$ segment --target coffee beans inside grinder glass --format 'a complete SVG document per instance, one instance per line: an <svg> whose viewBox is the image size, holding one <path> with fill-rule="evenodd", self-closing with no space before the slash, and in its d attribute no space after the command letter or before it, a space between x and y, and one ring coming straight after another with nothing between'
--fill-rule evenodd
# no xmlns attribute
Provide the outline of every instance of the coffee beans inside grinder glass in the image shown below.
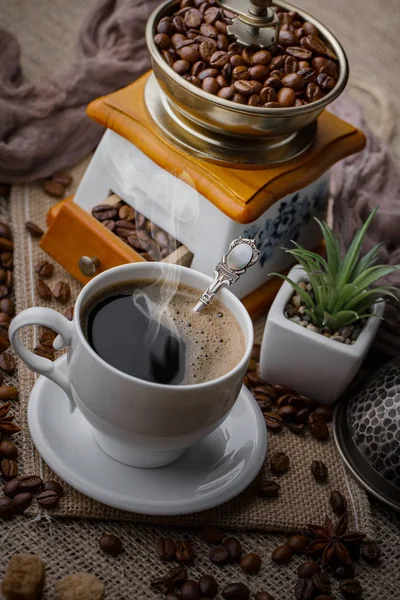
<svg viewBox="0 0 400 600"><path fill-rule="evenodd" d="M339 75L338 59L332 49L320 36L320 32L312 23L305 21L297 14L279 8L278 17L281 22L278 43L274 49L246 48L227 35L227 28L232 22L232 13L205 0L198 8L182 0L178 10L162 18L157 25L154 41L167 64L179 75L195 86L210 94L240 104L264 108L284 108L309 104L322 98L335 88Z"/></svg>

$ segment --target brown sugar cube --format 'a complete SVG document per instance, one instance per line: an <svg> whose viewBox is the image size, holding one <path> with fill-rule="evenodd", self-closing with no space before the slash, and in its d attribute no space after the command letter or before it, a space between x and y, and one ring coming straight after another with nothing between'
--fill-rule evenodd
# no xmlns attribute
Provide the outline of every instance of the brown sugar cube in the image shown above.
<svg viewBox="0 0 400 600"><path fill-rule="evenodd" d="M94 575L87 573L78 573L66 576L56 583L56 588L57 600L102 600L104 596L104 584Z"/></svg>
<svg viewBox="0 0 400 600"><path fill-rule="evenodd" d="M45 566L43 562L37 555L29 554L16 554L11 559L7 567L2 584L2 590L4 597L8 600L38 600L41 598L45 582Z"/></svg>

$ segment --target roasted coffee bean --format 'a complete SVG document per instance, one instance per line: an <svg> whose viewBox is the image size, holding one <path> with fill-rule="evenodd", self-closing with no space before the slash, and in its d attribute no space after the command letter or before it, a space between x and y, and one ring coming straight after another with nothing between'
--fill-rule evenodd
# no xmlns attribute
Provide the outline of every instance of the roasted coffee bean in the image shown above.
<svg viewBox="0 0 400 600"><path fill-rule="evenodd" d="M12 374L15 370L16 366L16 362L14 358L11 354L7 353L4 353L0 354L0 368L5 372L9 374ZM0 388L0 399L1 397L1 386ZM4 386L7 387L13 387L11 386ZM18 391L17 394L15 395L18 395ZM11 396L14 397L16 396Z"/></svg>
<svg viewBox="0 0 400 600"><path fill-rule="evenodd" d="M261 348L260 344L254 344L251 353L251 358L258 360L260 357Z"/></svg>
<svg viewBox="0 0 400 600"><path fill-rule="evenodd" d="M180 60L182 59L175 61L172 66L172 67L178 74L183 75L189 71L190 67L190 63L186 60Z"/></svg>
<svg viewBox="0 0 400 600"><path fill-rule="evenodd" d="M282 87L278 92L277 96L277 100L279 104L283 107L290 107L294 105L296 99L295 92L290 88L286 87Z"/></svg>
<svg viewBox="0 0 400 600"><path fill-rule="evenodd" d="M10 344L8 338L8 334L7 330L6 332L1 331L2 334L3 332L3 335L0 335L0 352L3 352L9 348Z"/></svg>
<svg viewBox="0 0 400 600"><path fill-rule="evenodd" d="M199 580L199 586L200 594L202 598L206 597L212 599L217 595L218 591L218 585L216 580L213 576L209 575L203 575Z"/></svg>
<svg viewBox="0 0 400 600"><path fill-rule="evenodd" d="M290 55L299 61L308 61L312 59L312 53L311 51L299 46L294 46L292 47L287 47L286 49L286 53Z"/></svg>
<svg viewBox="0 0 400 600"><path fill-rule="evenodd" d="M275 600L275 597L270 594L269 593L264 591L260 591L255 594L255 600Z"/></svg>
<svg viewBox="0 0 400 600"><path fill-rule="evenodd" d="M49 348L45 346L39 345L34 348L33 353L39 356L47 359L53 361L55 360L55 355L54 351L50 348Z"/></svg>
<svg viewBox="0 0 400 600"><path fill-rule="evenodd" d="M290 88L296 92L303 90L306 84L305 80L303 78L300 74L296 73L291 73L284 76L281 81L284 87Z"/></svg>
<svg viewBox="0 0 400 600"><path fill-rule="evenodd" d="M65 303L70 299L71 294L70 287L68 283L62 281L58 281L55 285L53 289L53 294L55 299L60 302Z"/></svg>
<svg viewBox="0 0 400 600"><path fill-rule="evenodd" d="M265 81L265 80L269 75L269 68L263 65L257 65L250 67L249 72L248 70L250 78L261 82Z"/></svg>
<svg viewBox="0 0 400 600"><path fill-rule="evenodd" d="M45 327L44 327L41 332L39 337L39 341L42 345L51 346L58 334L53 330L49 328Z"/></svg>
<svg viewBox="0 0 400 600"><path fill-rule="evenodd" d="M316 590L314 585L310 579L301 578L296 582L295 589L295 600L311 600L314 596Z"/></svg>
<svg viewBox="0 0 400 600"><path fill-rule="evenodd" d="M377 543L373 541L363 541L361 547L361 554L365 561L371 564L375 564L379 563L381 555L381 551ZM1 452L1 442L0 444L0 454Z"/></svg>
<svg viewBox="0 0 400 600"><path fill-rule="evenodd" d="M178 562L185 564L192 564L194 557L194 551L192 546L189 541L179 541L176 545L175 557Z"/></svg>
<svg viewBox="0 0 400 600"><path fill-rule="evenodd" d="M329 438L329 430L327 425L324 419L319 415L314 412L309 415L307 422L308 423L310 434L315 438L319 440L324 441Z"/></svg>
<svg viewBox="0 0 400 600"><path fill-rule="evenodd" d="M236 80L233 85L234 87L236 92L241 94L245 96L251 96L253 93L253 88L250 82L245 80Z"/></svg>
<svg viewBox="0 0 400 600"><path fill-rule="evenodd" d="M322 482L326 481L328 477L328 470L325 464L321 461L314 460L311 464L311 471L314 477L317 481Z"/></svg>
<svg viewBox="0 0 400 600"><path fill-rule="evenodd" d="M18 389L13 386L5 385L1 385L0 388L0 400L5 401L3 400L8 400L19 397L18 396Z"/></svg>
<svg viewBox="0 0 400 600"><path fill-rule="evenodd" d="M165 595L166 594L173 592L174 588L174 584L169 580L165 578L158 577L151 580L150 585L153 589Z"/></svg>
<svg viewBox="0 0 400 600"><path fill-rule="evenodd" d="M184 15L184 19L186 27L195 29L199 28L203 20L203 16L202 14L198 9L194 8L189 8L189 9Z"/></svg>
<svg viewBox="0 0 400 600"><path fill-rule="evenodd" d="M207 92L213 95L216 95L220 89L217 80L213 77L208 77L203 80L202 85L202 89Z"/></svg>
<svg viewBox="0 0 400 600"><path fill-rule="evenodd" d="M113 534L103 534L99 539L99 546L102 551L107 554L114 556L118 555L122 550L122 543L120 539ZM41 496L42 495L47 492L42 492Z"/></svg>
<svg viewBox="0 0 400 600"><path fill-rule="evenodd" d="M233 98L233 97L235 94L235 90L233 86L229 86L231 87L227 87L220 89L217 96L228 100Z"/></svg>
<svg viewBox="0 0 400 600"><path fill-rule="evenodd" d="M25 222L25 227L29 234L33 237L42 237L44 234L43 230L37 225L30 221Z"/></svg>
<svg viewBox="0 0 400 600"><path fill-rule="evenodd" d="M347 600L357 600L361 598L362 592L362 587L358 580L352 579L347 579L340 582L339 588L341 595Z"/></svg>
<svg viewBox="0 0 400 600"><path fill-rule="evenodd" d="M43 485L43 481L39 476L35 475L24 474L18 477L19 489L21 491L27 491L35 493L41 489Z"/></svg>
<svg viewBox="0 0 400 600"><path fill-rule="evenodd" d="M320 573L321 572L321 568L320 567L316 562L312 561L308 561L303 563L297 568L297 574L299 578L306 578L310 579L315 575Z"/></svg>
<svg viewBox="0 0 400 600"><path fill-rule="evenodd" d="M2 252L6 252L11 251L12 253L13 248L13 244L12 240L8 240L10 239L0 237L0 251Z"/></svg>
<svg viewBox="0 0 400 600"><path fill-rule="evenodd" d="M309 409L302 409L298 411L297 412L294 418L295 423L301 424L305 424L307 421L310 411Z"/></svg>
<svg viewBox="0 0 400 600"><path fill-rule="evenodd" d="M44 482L42 490L45 491L53 491L57 493L60 497L63 495L64 491L63 487L57 482L53 480L49 480L45 482Z"/></svg>
<svg viewBox="0 0 400 600"><path fill-rule="evenodd" d="M331 586L329 578L326 574L322 573L320 574L315 574L312 578L311 580L315 587L316 591L316 593L321 594L329 594L331 591Z"/></svg>
<svg viewBox="0 0 400 600"><path fill-rule="evenodd" d="M232 78L233 82L240 80L250 80L250 75L249 71L246 66L238 66L233 69L232 74Z"/></svg>
<svg viewBox="0 0 400 600"><path fill-rule="evenodd" d="M298 44L298 39L294 32L287 30L281 29L279 33L279 39L278 37L279 44L286 47L287 46L292 46L296 45L297 42Z"/></svg>
<svg viewBox="0 0 400 600"><path fill-rule="evenodd" d="M336 515L341 516L347 512L347 503L346 499L340 491L333 490L330 495L330 504L333 511Z"/></svg>
<svg viewBox="0 0 400 600"><path fill-rule="evenodd" d="M237 562L241 560L242 554L242 547L240 542L237 538L233 537L227 537L223 542L223 546L227 549L229 556L232 561Z"/></svg>
<svg viewBox="0 0 400 600"><path fill-rule="evenodd" d="M36 265L36 271L39 277L42 278L46 278L46 279L52 276L54 268L52 264L47 261L42 261Z"/></svg>
<svg viewBox="0 0 400 600"><path fill-rule="evenodd" d="M262 480L259 484L257 490L258 495L263 498L275 498L279 496L280 484L274 481L266 481Z"/></svg>
<svg viewBox="0 0 400 600"><path fill-rule="evenodd" d="M1 265L6 269L12 269L13 267L13 256L12 252L2 252L0 256L1 261Z"/></svg>
<svg viewBox="0 0 400 600"><path fill-rule="evenodd" d="M49 180L45 182L43 186L43 190L50 196L57 198L61 198L64 196L65 190L65 186L62 184L56 181L52 180Z"/></svg>
<svg viewBox="0 0 400 600"><path fill-rule="evenodd" d="M0 237L11 240L12 238L12 236L11 231L9 227L6 223L0 222Z"/></svg>
<svg viewBox="0 0 400 600"><path fill-rule="evenodd" d="M211 67L216 68L221 68L225 66L229 61L229 57L228 53L224 51L219 50L215 52L214 52L210 58L210 63Z"/></svg>
<svg viewBox="0 0 400 600"><path fill-rule="evenodd" d="M219 545L220 546L215 546L210 549L209 554L209 558L211 562L220 566L227 564L230 560L230 556L228 551L226 547Z"/></svg>
<svg viewBox="0 0 400 600"><path fill-rule="evenodd" d="M248 101L248 105L251 106L258 106L261 104L260 97L260 96L256 94L252 94L249 99Z"/></svg>
<svg viewBox="0 0 400 600"><path fill-rule="evenodd" d="M314 412L322 417L327 423L332 421L333 417L333 408L330 406L319 406L315 407Z"/></svg>
<svg viewBox="0 0 400 600"><path fill-rule="evenodd" d="M223 535L223 531L217 527L207 526L202 529L200 537L202 541L206 542L207 544L214 545L220 545L222 541Z"/></svg>
<svg viewBox="0 0 400 600"><path fill-rule="evenodd" d="M270 398L261 394L254 394L254 396L257 402L259 407L262 412L270 412L272 409L272 403Z"/></svg>
<svg viewBox="0 0 400 600"><path fill-rule="evenodd" d="M15 507L14 502L10 498L4 497L0 499L0 519L4 520L8 520L11 519L15 511Z"/></svg>
<svg viewBox="0 0 400 600"><path fill-rule="evenodd" d="M56 172L51 178L52 181L61 185L65 187L68 187L73 182L73 178L72 177L69 173L65 172Z"/></svg>
<svg viewBox="0 0 400 600"><path fill-rule="evenodd" d="M9 314L2 312L0 312L0 325L6 326L8 327L11 321L11 318Z"/></svg>
<svg viewBox="0 0 400 600"><path fill-rule="evenodd" d="M297 553L303 553L309 544L309 541L307 537L303 535L293 535L288 539L287 544L292 551L292 552Z"/></svg>
<svg viewBox="0 0 400 600"><path fill-rule="evenodd" d="M200 60L200 55L198 47L194 43L193 45L187 46L180 48L179 52L178 52L181 59L186 61L191 65L195 64L196 62Z"/></svg>
<svg viewBox="0 0 400 600"><path fill-rule="evenodd" d="M0 299L3 298L7 297L9 293L9 291L8 287L4 284L0 284Z"/></svg>
<svg viewBox="0 0 400 600"><path fill-rule="evenodd" d="M1 458L5 458L11 460L16 460L18 456L18 449L12 442L5 440L0 440L0 456Z"/></svg>
<svg viewBox="0 0 400 600"><path fill-rule="evenodd" d="M325 73L320 73L317 77L317 83L322 90L327 93L328 92L332 90L336 85L336 80L332 77L329 75Z"/></svg>
<svg viewBox="0 0 400 600"><path fill-rule="evenodd" d="M323 94L320 87L315 83L309 83L306 88L305 95L306 99L311 102L313 102L323 98Z"/></svg>
<svg viewBox="0 0 400 600"><path fill-rule="evenodd" d="M59 502L59 498L58 494L54 491L50 490L46 491L43 491L38 495L36 499L38 504L43 507L47 508L51 508L55 507L58 503Z"/></svg>
<svg viewBox="0 0 400 600"><path fill-rule="evenodd" d="M285 59L284 67L284 71L286 75L289 74L296 74L299 69L299 64L297 60L292 56L287 56ZM284 84L282 80L283 86Z"/></svg>
<svg viewBox="0 0 400 600"><path fill-rule="evenodd" d="M36 280L36 289L38 294L40 298L46 301L48 301L52 298L52 294L51 290L47 284L41 279Z"/></svg>
<svg viewBox="0 0 400 600"><path fill-rule="evenodd" d="M290 460L288 456L283 452L278 451L272 454L270 458L270 467L272 472L278 474L282 474L286 472L289 468L290 464Z"/></svg>
<svg viewBox="0 0 400 600"><path fill-rule="evenodd" d="M287 405L279 408L277 412L283 420L287 422L291 422L295 420L295 417L297 413L297 411L293 406Z"/></svg>
<svg viewBox="0 0 400 600"><path fill-rule="evenodd" d="M352 564L348 563L346 564L342 564L335 566L332 572L333 576L337 579L340 580L349 579L353 579L355 574L354 566Z"/></svg>
<svg viewBox="0 0 400 600"><path fill-rule="evenodd" d="M287 422L286 424L288 429L293 433L298 434L302 434L305 429L305 424L301 423L297 423Z"/></svg>
<svg viewBox="0 0 400 600"><path fill-rule="evenodd" d="M156 549L158 554L160 558L166 561L172 560L175 556L176 546L175 542L170 538L160 538L157 542Z"/></svg>
<svg viewBox="0 0 400 600"><path fill-rule="evenodd" d="M6 484L3 489L3 491L4 495L10 498L14 498L19 492L19 482L17 479L13 479L6 483Z"/></svg>
<svg viewBox="0 0 400 600"><path fill-rule="evenodd" d="M242 570L247 574L255 574L259 572L261 568L262 563L261 558L258 554L254 553L249 553L242 557L239 564Z"/></svg>
<svg viewBox="0 0 400 600"><path fill-rule="evenodd" d="M261 90L260 95L260 100L262 104L265 104L271 102L275 102L277 99L277 94L274 88L272 87L265 87Z"/></svg>
<svg viewBox="0 0 400 600"><path fill-rule="evenodd" d="M14 460L9 460L8 458L4 458L1 462L1 471L3 478L7 481L14 479L18 476L18 465L16 461Z"/></svg>
<svg viewBox="0 0 400 600"><path fill-rule="evenodd" d="M33 499L33 495L29 492L25 492L23 493L19 493L15 495L13 499L15 508L18 512L24 512L31 504Z"/></svg>
<svg viewBox="0 0 400 600"><path fill-rule="evenodd" d="M106 221L104 220L114 219L117 215L117 209L110 205L105 204L103 205L99 205L95 206L92 210L92 216L96 219L100 221Z"/></svg>
<svg viewBox="0 0 400 600"><path fill-rule="evenodd" d="M290 562L293 554L292 550L290 549L288 545L282 545L280 546L279 546L272 552L271 557L272 561L276 563L277 564L286 564Z"/></svg>
<svg viewBox="0 0 400 600"><path fill-rule="evenodd" d="M300 43L301 47L305 48L309 50L314 54L320 54L324 55L326 52L326 46L318 36L319 35L308 35L301 39Z"/></svg>
<svg viewBox="0 0 400 600"><path fill-rule="evenodd" d="M166 575L166 578L172 582L177 588L187 580L187 572L185 568L183 567L177 566L179 567L174 567L169 570Z"/></svg>
<svg viewBox="0 0 400 600"><path fill-rule="evenodd" d="M279 414L276 412L269 412L263 414L266 425L271 431L276 432L276 433L281 431L283 426L283 421Z"/></svg>
<svg viewBox="0 0 400 600"><path fill-rule="evenodd" d="M192 580L187 580L180 588L180 598L183 600L199 600L200 596L200 591L199 582Z"/></svg>
<svg viewBox="0 0 400 600"><path fill-rule="evenodd" d="M259 374L255 372L253 373L248 374L248 381L250 386L253 387L262 385L265 383L263 379L258 375Z"/></svg>
<svg viewBox="0 0 400 600"><path fill-rule="evenodd" d="M225 600L248 600L250 594L250 590L245 584L241 583L231 583L226 586L222 591L222 595Z"/></svg>

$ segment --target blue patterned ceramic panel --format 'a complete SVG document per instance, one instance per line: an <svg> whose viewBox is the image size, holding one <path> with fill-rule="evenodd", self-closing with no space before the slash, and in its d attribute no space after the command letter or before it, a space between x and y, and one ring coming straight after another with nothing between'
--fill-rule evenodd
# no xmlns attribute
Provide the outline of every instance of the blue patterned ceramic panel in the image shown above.
<svg viewBox="0 0 400 600"><path fill-rule="evenodd" d="M329 182L328 178L324 178L316 187L312 186L304 189L281 201L278 210L278 214L273 218L266 218L264 222L256 223L249 226L244 233L244 237L255 239L257 246L260 251L260 264L262 266L271 259L277 247L291 247L290 240L297 241L304 226L309 223L312 218L325 210L329 196Z"/></svg>

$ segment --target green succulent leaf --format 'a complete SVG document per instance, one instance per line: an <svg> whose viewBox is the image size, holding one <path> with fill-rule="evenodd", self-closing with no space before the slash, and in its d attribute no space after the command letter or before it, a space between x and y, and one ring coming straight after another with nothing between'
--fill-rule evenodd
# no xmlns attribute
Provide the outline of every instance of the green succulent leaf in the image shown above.
<svg viewBox="0 0 400 600"><path fill-rule="evenodd" d="M269 274L271 276L276 276L288 282L297 292L301 297L306 307L315 309L315 305L310 295L307 291L300 287L291 279L285 275L280 273L274 272Z"/></svg>
<svg viewBox="0 0 400 600"><path fill-rule="evenodd" d="M328 266L327 271L333 281L336 279L338 272L340 264L340 245L338 239L334 237L332 230L328 227L327 223L321 221L317 219L315 219L322 231L325 240L327 256L327 262Z"/></svg>
<svg viewBox="0 0 400 600"><path fill-rule="evenodd" d="M375 246L360 259L358 263L355 267L352 274L352 278L355 279L370 267L376 263L378 256L379 248L383 245L380 243Z"/></svg>

